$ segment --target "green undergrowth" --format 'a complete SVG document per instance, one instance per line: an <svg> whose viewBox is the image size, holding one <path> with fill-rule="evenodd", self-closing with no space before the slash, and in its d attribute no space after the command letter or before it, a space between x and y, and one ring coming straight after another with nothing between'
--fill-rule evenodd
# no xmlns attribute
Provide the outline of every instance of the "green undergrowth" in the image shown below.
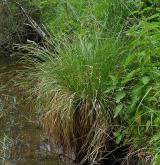
<svg viewBox="0 0 160 165"><path fill-rule="evenodd" d="M154 164L158 165L160 160L160 146L159 142L160 138L159 130L160 126L160 65L160 9L158 5L158 1L144 1L136 0L131 1L105 0L100 3L97 1L86 1L82 0L78 1L40 1L39 6L55 43L56 54L44 48L29 48L30 54L21 60L27 64L25 72L20 70L19 74L20 86L28 89L31 99L35 99L37 109L45 113L44 122L45 127L49 134L57 144L63 147L65 151L71 150L75 152L77 161L94 163L99 162L102 164L101 160L106 158L114 163L135 164ZM123 162L119 161L122 157L116 156L114 152L123 146L127 146L128 153L123 156Z"/></svg>
<svg viewBox="0 0 160 165"><path fill-rule="evenodd" d="M158 2L153 3L153 6L150 1L150 6L140 10L133 12L141 16L137 24L132 25L126 33L132 40L129 46L129 49L131 53L126 59L124 64L127 75L126 74L122 81L122 84L127 85L127 90L124 100L125 100L124 109L120 115L123 120L127 121L128 126L125 131L125 134L130 135L128 142L138 147L150 148L153 155L155 155L156 160L151 163L159 164L158 156L159 154L158 134L159 130L159 121L160 113L159 115L160 103L160 82L159 84L160 76L160 43L159 39L160 35L160 11L158 7ZM150 11L146 15L145 11Z"/></svg>
<svg viewBox="0 0 160 165"><path fill-rule="evenodd" d="M68 39L72 40L74 37L85 38L87 35L87 38L96 32L98 33L103 31L105 36L105 34L110 34L110 32L112 36L113 31L118 31L122 28L122 24L124 23L127 16L128 12L126 5L128 5L129 4L122 0L107 0L101 1L101 3L100 4L98 0L94 0L86 1L82 0L78 1L74 0L67 1L69 0L63 0L59 1L59 0L52 1L50 0L46 1L42 1L36 0L35 5L41 9L42 13L42 19L47 25L54 39L70 38Z"/></svg>

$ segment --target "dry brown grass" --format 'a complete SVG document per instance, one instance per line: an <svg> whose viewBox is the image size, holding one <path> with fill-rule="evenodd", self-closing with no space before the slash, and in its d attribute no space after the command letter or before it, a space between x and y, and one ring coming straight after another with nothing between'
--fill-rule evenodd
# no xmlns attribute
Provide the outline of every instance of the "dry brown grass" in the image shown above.
<svg viewBox="0 0 160 165"><path fill-rule="evenodd" d="M145 147L138 150L137 150L132 146L130 146L130 149L129 147L128 152L126 156L122 162L121 164L124 165L148 165L153 164L153 156L150 150L148 149L150 148Z"/></svg>
<svg viewBox="0 0 160 165"><path fill-rule="evenodd" d="M70 149L73 144L74 139L73 132L73 123L74 123L73 119L74 113L71 109L72 97L67 94L62 94L60 91L58 94L58 91L48 105L47 108L49 111L45 113L44 122L45 128L48 133L50 137L52 137L57 144L58 145L62 145L65 150Z"/></svg>
<svg viewBox="0 0 160 165"><path fill-rule="evenodd" d="M95 162L101 159L101 158L107 150L107 140L109 137L108 127L109 127L110 120L107 120L107 114L103 113L101 105L97 103L93 107L93 105L84 101L75 101L75 95L70 95L67 93L57 92L52 99L48 105L48 110L45 115L44 120L44 126L48 134L54 141L58 146L63 148L65 153L66 152L68 153L73 151L75 154L77 162L81 162L82 165L87 161L91 162Z"/></svg>

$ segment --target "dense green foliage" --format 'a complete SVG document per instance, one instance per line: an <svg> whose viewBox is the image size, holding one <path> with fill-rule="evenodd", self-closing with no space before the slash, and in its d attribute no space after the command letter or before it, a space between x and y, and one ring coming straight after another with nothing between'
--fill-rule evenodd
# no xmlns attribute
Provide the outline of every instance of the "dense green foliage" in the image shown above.
<svg viewBox="0 0 160 165"><path fill-rule="evenodd" d="M134 12L135 13L141 15L141 17L136 24L130 27L130 29L125 33L131 38L131 42L129 46L130 55L126 59L124 64L127 75L126 74L121 83L128 86L126 96L124 99L125 103L125 110L122 114L122 119L126 120L129 126L127 129L126 133L130 135L130 139L133 143L135 145L139 147L144 147L148 146L154 149L154 153L157 157L159 152L159 148L157 132L159 132L159 122L160 116L159 112L160 108L160 82L159 84L160 76L160 39L159 41L160 33L160 11L158 7L158 2L155 1L150 7L145 7ZM154 137L154 136L156 136L156 141ZM157 2L157 7L155 6Z"/></svg>
<svg viewBox="0 0 160 165"><path fill-rule="evenodd" d="M58 127L52 132L61 139L63 136L63 141L57 141L66 147L64 142L74 144L72 142L83 136L88 136L84 141L84 145L89 146L88 152L84 151L86 155L82 158L91 162L98 161L103 154L108 153L105 145L109 144L107 135L111 136L115 147L126 145L131 148L127 156L126 162L133 156L138 155L140 164L148 164L152 163L158 165L160 160L160 146L159 142L160 138L160 60L160 9L158 0L151 1L135 0L126 1L124 0L103 0L100 4L98 0L82 0L46 1L36 0L31 3L41 11L42 21L47 27L55 43L53 47L56 49L56 54L44 48L29 48L30 54L22 60L29 63L28 70L19 73L22 87L26 86L29 90L32 96L36 97L36 106L40 109L44 109L50 130L52 129L53 125ZM79 150L83 150L85 146L79 146ZM86 133L85 135L80 133Z"/></svg>
<svg viewBox="0 0 160 165"><path fill-rule="evenodd" d="M76 37L82 38L87 36L87 38L96 32L98 33L105 32L104 34L109 34L109 33L113 34L113 31L122 28L121 25L124 21L127 15L128 11L125 5L126 5L124 1L120 0L112 0L105 1L105 0L100 3L96 0L86 1L82 0L78 1L74 0L69 1L67 0L61 1L57 0L53 1L50 0L46 1L42 1L36 0L35 2L41 10L42 12L42 16L43 20L47 25L55 38L57 38L57 37L62 39L62 37L73 39L74 35L76 35Z"/></svg>

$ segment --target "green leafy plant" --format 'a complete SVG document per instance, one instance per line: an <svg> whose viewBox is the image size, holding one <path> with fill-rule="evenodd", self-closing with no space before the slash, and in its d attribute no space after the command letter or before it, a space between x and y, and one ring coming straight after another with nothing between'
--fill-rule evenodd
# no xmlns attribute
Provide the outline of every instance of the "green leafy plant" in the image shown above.
<svg viewBox="0 0 160 165"><path fill-rule="evenodd" d="M125 75L122 79L121 84L126 92L126 96L122 93L118 98L125 96L122 101L124 107L122 112L122 105L117 105L117 114L119 114L121 120L126 122L127 124L126 128L127 144L131 144L132 143L135 148L139 149L144 147L148 147L148 150L152 149L152 157L155 153L156 160L158 163L159 144L155 142L158 141L157 136L158 138L157 130L159 133L159 124L160 92L160 82L159 84L160 76L160 70L159 66L160 56L159 54L160 50L160 42L159 38L160 30L160 25L159 12L154 12L150 11L147 15L144 14L138 21L138 22L130 27L126 34L130 37L131 43L129 46L129 54L124 63L125 71ZM149 8L141 8L140 10L141 14ZM145 138L145 143L143 142ZM120 99L117 100L120 102Z"/></svg>

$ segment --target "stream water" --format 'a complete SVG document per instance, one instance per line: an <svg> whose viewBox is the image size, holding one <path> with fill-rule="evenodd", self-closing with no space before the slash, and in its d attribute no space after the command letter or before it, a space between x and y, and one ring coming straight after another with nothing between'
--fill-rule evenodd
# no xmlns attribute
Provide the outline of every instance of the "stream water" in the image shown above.
<svg viewBox="0 0 160 165"><path fill-rule="evenodd" d="M53 152L51 146L48 141L39 124L38 120L37 113L32 110L31 106L22 104L21 96L21 92L16 89L14 85L14 89L11 82L12 78L12 74L10 73L16 74L16 66L11 59L3 58L0 55L0 165L61 165L63 164L58 155ZM7 74L3 73L7 72ZM7 85L8 83L9 81L9 85Z"/></svg>

